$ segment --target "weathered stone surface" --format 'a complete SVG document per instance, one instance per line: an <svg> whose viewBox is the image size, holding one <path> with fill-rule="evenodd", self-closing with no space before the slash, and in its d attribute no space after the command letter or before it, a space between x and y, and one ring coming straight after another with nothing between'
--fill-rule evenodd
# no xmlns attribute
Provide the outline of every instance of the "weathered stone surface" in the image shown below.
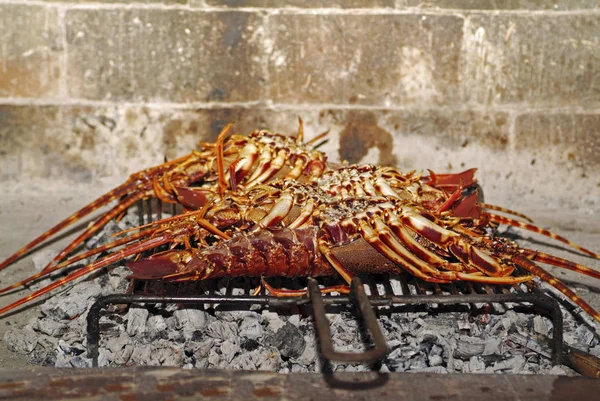
<svg viewBox="0 0 600 401"><path fill-rule="evenodd" d="M121 100L187 102L241 102L255 100L260 97L263 78L260 64L256 62L260 51L262 17L255 13L243 12L194 12L172 9L123 9L83 9L67 10L66 15L69 77L68 84L70 95L77 98Z"/></svg>
<svg viewBox="0 0 600 401"><path fill-rule="evenodd" d="M127 4L137 4L135 3L144 4L187 4L189 0L130 0L125 3ZM112 3L123 4L124 2L121 0L41 0L43 1L53 3L57 2L62 3Z"/></svg>
<svg viewBox="0 0 600 401"><path fill-rule="evenodd" d="M275 102L292 103L327 103L379 105L383 106L415 104L438 104L454 101L457 87L463 19L456 16L408 15L345 15L283 14L269 17L269 33L265 45L269 60L269 98Z"/></svg>
<svg viewBox="0 0 600 401"><path fill-rule="evenodd" d="M241 7L257 7L280 8L292 7L305 8L368 8L387 7L392 8L396 5L394 0L337 0L333 1L321 0L224 0L190 0L190 5L201 5L205 3L214 6Z"/></svg>
<svg viewBox="0 0 600 401"><path fill-rule="evenodd" d="M599 3L595 0L573 0L565 1L529 0L502 0L498 1L480 0L400 0L395 3L398 8L407 7L453 9L476 10L566 10L589 9L599 8Z"/></svg>
<svg viewBox="0 0 600 401"><path fill-rule="evenodd" d="M62 178L76 182L105 177L119 177L162 162L165 156L169 158L189 153L202 140L208 140L207 129L210 125L210 117L192 110L151 109L142 107L130 107L18 106L0 106L0 163L0 179L18 179L23 176L34 178Z"/></svg>
<svg viewBox="0 0 600 401"><path fill-rule="evenodd" d="M593 107L600 105L600 87L597 83L600 78L600 14L565 14L559 15L496 15L492 16L474 15L468 18L465 31L463 85L464 98L472 103L498 104L525 103L527 107L544 106L560 107L564 106Z"/></svg>
<svg viewBox="0 0 600 401"><path fill-rule="evenodd" d="M529 113L517 117L515 125L515 143L520 149L527 150L532 156L531 163L535 164L536 158L542 158L549 159L561 165L583 168L585 174L596 176L600 185L600 114L583 114L575 113L557 114Z"/></svg>
<svg viewBox="0 0 600 401"><path fill-rule="evenodd" d="M60 62L62 51L62 29L56 9L42 6L31 6L23 4L0 4L0 97L41 97L54 96L58 95L61 76Z"/></svg>

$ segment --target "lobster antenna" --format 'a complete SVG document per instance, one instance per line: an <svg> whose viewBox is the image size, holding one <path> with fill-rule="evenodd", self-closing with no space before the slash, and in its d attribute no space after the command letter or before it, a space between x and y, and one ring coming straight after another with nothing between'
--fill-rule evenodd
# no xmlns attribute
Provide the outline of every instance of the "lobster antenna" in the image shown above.
<svg viewBox="0 0 600 401"><path fill-rule="evenodd" d="M79 261L94 255L144 237L151 233L154 230L145 230L138 233L118 239L100 247L89 250L73 257L65 261L24 279L16 283L1 289L0 290L0 294L4 293L46 276L53 272L69 266Z"/></svg>
<svg viewBox="0 0 600 401"><path fill-rule="evenodd" d="M329 134L330 130L328 128L328 130L307 141L306 144L312 144L320 140Z"/></svg>
<svg viewBox="0 0 600 401"><path fill-rule="evenodd" d="M498 206L486 203L479 202L479 205L483 208L490 210L493 210L498 211L519 217L524 219L530 223L533 223L533 219L532 219L525 215L519 212L513 210Z"/></svg>
<svg viewBox="0 0 600 401"><path fill-rule="evenodd" d="M581 264L575 263L565 259L552 255L530 249L523 249L523 254L532 260L537 261L561 268L577 272L578 273L592 277L600 280L600 271L595 270Z"/></svg>
<svg viewBox="0 0 600 401"><path fill-rule="evenodd" d="M0 309L0 315L4 314L9 311L66 284L92 272L132 255L140 253L146 250L152 249L171 241L171 236L164 236L150 239L142 243L132 245L78 270L42 288L23 298L18 300L11 304Z"/></svg>
<svg viewBox="0 0 600 401"><path fill-rule="evenodd" d="M500 224L504 224L520 228L543 235L568 245L571 247L580 251L587 255L600 260L600 254L595 253L567 239L548 230L542 228L535 225L523 222L506 217L489 213L485 213L489 218L489 220Z"/></svg>
<svg viewBox="0 0 600 401"><path fill-rule="evenodd" d="M533 261L522 255L516 255L511 258L515 264L525 269L549 284L558 290L572 301L578 306L580 307L597 321L600 322L600 313L599 313L585 301L579 297L560 280L545 270Z"/></svg>
<svg viewBox="0 0 600 401"><path fill-rule="evenodd" d="M298 123L299 123L296 141L298 142L296 143L303 143L304 134L303 123L303 122L300 116L298 116Z"/></svg>
<svg viewBox="0 0 600 401"><path fill-rule="evenodd" d="M224 142L227 135L234 123L228 123L223 129L220 133L217 138L216 145L217 161L218 179L219 194L223 195L227 189L227 185L225 177L224 164Z"/></svg>

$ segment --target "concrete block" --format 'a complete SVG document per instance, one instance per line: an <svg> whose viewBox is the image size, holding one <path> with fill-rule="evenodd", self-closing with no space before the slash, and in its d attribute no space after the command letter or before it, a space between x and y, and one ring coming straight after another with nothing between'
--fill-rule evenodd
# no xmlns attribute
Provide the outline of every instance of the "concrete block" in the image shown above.
<svg viewBox="0 0 600 401"><path fill-rule="evenodd" d="M477 15L470 16L466 22L464 50L464 66L462 84L465 100L474 104L524 104L528 107L546 106L557 107L585 107L595 108L600 105L600 88L597 84L600 68L600 15L594 14L521 15L508 14L495 16Z"/></svg>
<svg viewBox="0 0 600 401"><path fill-rule="evenodd" d="M170 109L165 107L123 106L36 106L0 105L0 180L20 180L24 177L36 179L59 179L72 182L89 182L104 178L123 178L132 173L163 162L164 158L172 159L189 153L203 141L214 142L218 134L227 123L237 122L232 132L246 134L258 128L270 128L268 122L274 120L283 133L295 134L298 126L295 112L283 113L276 119L277 112L243 108L203 109ZM306 135L315 135L309 131Z"/></svg>
<svg viewBox="0 0 600 401"><path fill-rule="evenodd" d="M206 118L192 110L172 110L161 108L130 107L22 106L2 105L0 109L0 119L3 123L0 127L0 180L18 180L24 177L60 179L73 182L87 182L107 177L125 177L129 174L162 162L165 157L171 158L191 152L201 140L209 140L205 130Z"/></svg>
<svg viewBox="0 0 600 401"><path fill-rule="evenodd" d="M376 0L372 1L364 0L336 0L332 1L322 0L236 0L190 0L190 5L201 5L205 3L212 6L245 7L276 8L286 8L290 7L305 8L392 8L396 5L394 0Z"/></svg>
<svg viewBox="0 0 600 401"><path fill-rule="evenodd" d="M322 103L375 105L388 106L415 104L438 104L452 102L456 97L458 78L463 19L456 16L408 15L347 15L283 14L269 17L269 32L265 45L269 60L269 98L275 102L290 103Z"/></svg>
<svg viewBox="0 0 600 401"><path fill-rule="evenodd" d="M596 0L573 0L558 2L550 2L546 0L503 0L499 1L479 0L399 0L395 3L398 8L409 7L418 7L421 9L431 8L448 9L473 10L553 10L558 11L563 10L596 9L600 6Z"/></svg>
<svg viewBox="0 0 600 401"><path fill-rule="evenodd" d="M527 113L517 117L515 125L515 146L531 155L531 164L534 164L542 158L552 161L564 168L581 168L584 175L595 176L600 187L600 114L570 113L547 114L543 113Z"/></svg>
<svg viewBox="0 0 600 401"><path fill-rule="evenodd" d="M11 4L0 4L0 25L1 29L0 52L0 97L31 97L36 98L57 96L59 92L61 75L61 57L63 53L62 38L62 30L58 14L56 9L39 5Z"/></svg>
<svg viewBox="0 0 600 401"><path fill-rule="evenodd" d="M68 51L69 85L70 95L75 98L145 101L193 102L243 102L259 99L264 79L260 65L261 17L257 14L246 12L207 12L171 9L82 9L68 10L66 16Z"/></svg>
<svg viewBox="0 0 600 401"><path fill-rule="evenodd" d="M178 4L187 4L189 0L128 0L126 4L163 4L167 5ZM120 4L126 3L120 0L41 0L46 2L55 3L113 3Z"/></svg>

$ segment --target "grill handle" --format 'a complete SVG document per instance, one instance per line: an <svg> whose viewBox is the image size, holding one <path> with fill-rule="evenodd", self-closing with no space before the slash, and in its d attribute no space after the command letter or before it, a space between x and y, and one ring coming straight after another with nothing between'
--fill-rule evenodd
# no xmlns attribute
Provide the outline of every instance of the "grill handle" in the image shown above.
<svg viewBox="0 0 600 401"><path fill-rule="evenodd" d="M374 348L361 353L356 353L338 352L334 350L330 329L329 322L326 316L324 305L320 290L317 281L311 277L308 283L309 296L313 307L316 328L318 333L322 356L329 361L352 363L369 363L374 362L384 357L388 352L388 348L384 337L379 326L378 321L368 297L365 292L362 282L358 277L353 277L351 284L350 300L358 307L360 311L366 326L375 344Z"/></svg>

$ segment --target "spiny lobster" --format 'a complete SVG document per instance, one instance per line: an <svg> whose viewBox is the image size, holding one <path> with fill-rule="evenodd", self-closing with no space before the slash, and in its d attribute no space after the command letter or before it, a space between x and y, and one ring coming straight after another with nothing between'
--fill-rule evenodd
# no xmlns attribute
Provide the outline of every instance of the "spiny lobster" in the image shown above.
<svg viewBox="0 0 600 401"><path fill-rule="evenodd" d="M225 140L232 124L227 125L219 135L216 143L201 143L201 149L154 167L132 174L126 182L87 205L51 228L10 256L0 264L0 271L8 266L46 240L98 209L116 200L117 204L101 216L53 259L44 270L48 270L59 262L112 219L117 218L136 202L151 198L157 198L166 203L177 203L193 208L205 203L217 190L224 191L228 186L234 190L261 184L276 176L283 176L290 179L299 179L303 177L309 181L319 176L325 168L326 156L311 146L321 135L304 144L302 124L301 120L296 138L265 131L256 131L247 136L233 135ZM223 174L227 168L229 175ZM193 192L188 188L195 186Z"/></svg>
<svg viewBox="0 0 600 401"><path fill-rule="evenodd" d="M373 166L327 166L325 156L302 143L301 124L297 138L290 138L260 130L247 137L233 136L225 141L230 126L225 128L214 145L203 144L204 150L132 176L128 182L75 214L70 219L80 218L108 198L118 197L131 181L146 179L138 191L121 199L119 204L94 224L95 230L127 208L129 196L140 198L156 196L163 200L182 203L189 212L140 227L139 231L97 249L75 256L60 264L50 265L40 273L0 291L4 292L96 253L124 245L125 248L74 272L0 310L1 314L89 273L122 259L167 244L175 248L129 264L134 278L186 281L228 276L259 276L280 275L295 276L340 274L348 283L353 275L361 273L395 273L404 270L426 281L445 283L458 280L505 284L519 283L537 276L556 287L597 320L600 315L564 285L534 262L539 261L600 278L600 273L581 265L542 253L520 248L508 240L490 238L485 231L492 225L503 223L537 232L559 240L594 257L598 255L554 234L530 224L490 213L495 210L527 218L510 210L480 202L472 169L460 174L422 176L413 172L404 175L396 169ZM298 292L267 287L275 295L298 295ZM51 235L70 223L68 219L41 237ZM77 245L77 241L60 254L66 255ZM326 290L346 291L345 285ZM361 258L343 256L349 253L360 254ZM43 241L38 238L26 250ZM514 276L515 270L529 273ZM80 238L91 235L88 229Z"/></svg>

